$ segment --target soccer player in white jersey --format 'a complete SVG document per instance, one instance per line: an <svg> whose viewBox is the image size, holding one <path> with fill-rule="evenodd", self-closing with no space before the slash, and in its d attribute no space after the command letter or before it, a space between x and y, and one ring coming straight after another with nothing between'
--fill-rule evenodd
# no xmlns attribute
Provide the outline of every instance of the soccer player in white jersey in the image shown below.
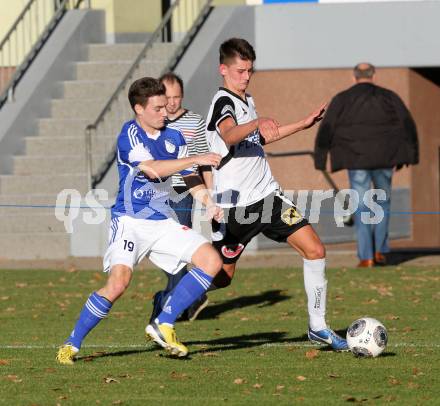
<svg viewBox="0 0 440 406"><path fill-rule="evenodd" d="M179 130L183 135L188 148L188 152L189 156L210 152L206 141L205 130L206 125L202 116L194 112L183 107L184 87L182 79L174 73L168 72L160 77L159 81L164 84L166 89L167 103L166 109L167 113L166 123L167 127ZM180 174L175 174L171 177L172 183L173 193L170 200L170 206L175 212L176 217L179 223L192 228L192 218L193 198L186 185L183 178ZM187 268L185 264L181 269L171 274L167 272L168 283L164 290L159 291L154 295L153 304L153 310L150 320L154 320L161 311L168 298L169 295L180 280L187 272ZM203 295L200 299L195 302L181 315L180 319L193 321L202 309L206 307L208 303L207 295ZM212 189L212 174L210 166L201 166L196 168L200 173L208 189Z"/></svg>
<svg viewBox="0 0 440 406"><path fill-rule="evenodd" d="M177 340L174 329L174 323L177 317L209 288L213 278L221 268L221 260L215 249L200 234L170 218L170 208L168 203L172 173L180 172L193 192L212 212L214 218L221 220L223 213L222 209L214 205L200 178L191 172L193 165L217 165L221 159L217 153L210 153L188 157L185 140L179 131L164 126L167 102L164 85L154 78L141 78L130 86L128 98L137 118L124 124L117 140L117 157L119 176L119 191L112 209L112 220L109 232L109 245L104 257L104 271L108 273L107 283L88 298L70 335L58 350L57 359L60 364L72 364L85 336L108 314L113 304L126 291L131 279L134 266L147 255L152 262L167 272L172 272L189 262L194 266L180 281L169 298L164 309L146 328L146 333L156 342L174 355L186 356L189 350Z"/></svg>
<svg viewBox="0 0 440 406"><path fill-rule="evenodd" d="M217 288L229 285L236 269L236 263L246 246L253 237L260 233L277 242L286 242L302 256L304 261L304 281L308 302L309 323L308 334L309 339L315 342L329 344L335 351L344 351L348 349L346 341L329 328L325 318L327 283L325 275L325 249L318 236L307 221L297 210L294 204L284 196L278 184L273 177L262 146L271 143L310 127L320 120L324 112L325 105L298 122L280 126L272 119L258 117L252 97L246 92L253 70L255 55L253 47L244 39L232 38L220 45L220 64L219 71L223 78L223 87L219 89L212 100L207 119L207 138L211 151L218 153L223 157L220 163L213 171L214 189L214 200L229 212L224 223L213 221L213 244L223 258L223 268L212 283Z"/></svg>

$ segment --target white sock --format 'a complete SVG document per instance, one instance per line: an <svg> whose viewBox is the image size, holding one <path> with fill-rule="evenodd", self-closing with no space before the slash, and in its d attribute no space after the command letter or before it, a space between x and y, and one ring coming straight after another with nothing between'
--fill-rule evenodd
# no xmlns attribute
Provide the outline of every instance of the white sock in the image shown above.
<svg viewBox="0 0 440 406"><path fill-rule="evenodd" d="M325 277L325 258L313 260L304 259L304 266L303 266L305 290L307 295L309 319L309 326L312 330L317 331L327 328L325 319L326 307L326 303L327 281Z"/></svg>

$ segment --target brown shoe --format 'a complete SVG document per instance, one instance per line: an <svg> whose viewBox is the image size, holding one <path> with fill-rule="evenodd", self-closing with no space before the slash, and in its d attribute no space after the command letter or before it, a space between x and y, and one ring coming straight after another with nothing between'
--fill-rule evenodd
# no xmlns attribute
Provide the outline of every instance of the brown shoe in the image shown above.
<svg viewBox="0 0 440 406"><path fill-rule="evenodd" d="M374 267L375 263L373 259L368 259L364 260L361 260L357 266L359 268L369 268Z"/></svg>
<svg viewBox="0 0 440 406"><path fill-rule="evenodd" d="M382 253L378 252L377 251L374 255L374 261L376 265L380 265L382 266L386 265L386 258Z"/></svg>

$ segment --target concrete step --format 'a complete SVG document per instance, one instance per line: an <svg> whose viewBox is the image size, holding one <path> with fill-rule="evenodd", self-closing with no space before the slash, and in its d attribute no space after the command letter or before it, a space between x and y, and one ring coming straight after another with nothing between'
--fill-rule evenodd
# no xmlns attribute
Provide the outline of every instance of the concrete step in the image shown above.
<svg viewBox="0 0 440 406"><path fill-rule="evenodd" d="M127 72L131 65L129 62L112 61L106 61L104 62L78 62L75 64L76 68L76 80L120 80ZM165 61L160 62L145 62L140 65L139 69L135 74L136 77L149 76L155 77L159 76L162 70L165 66Z"/></svg>
<svg viewBox="0 0 440 406"><path fill-rule="evenodd" d="M66 119L50 118L43 118L38 120L38 134L41 136L46 136L50 137L54 136L58 136L62 137L67 136L84 136L86 126L91 123L91 119L64 118Z"/></svg>
<svg viewBox="0 0 440 406"><path fill-rule="evenodd" d="M81 155L52 155L49 160L48 157L43 155L39 156L33 155L13 156L14 164L13 175L30 175L34 174L38 175L51 174L70 174L85 173L86 164L85 159L85 154ZM105 156L94 156L93 161L102 162L105 158Z"/></svg>
<svg viewBox="0 0 440 406"><path fill-rule="evenodd" d="M53 214L55 209L57 195L21 195L0 195L0 216L22 215L26 216L28 215Z"/></svg>
<svg viewBox="0 0 440 406"><path fill-rule="evenodd" d="M66 197L69 197L68 204L70 204L72 195L66 196L60 196L60 200L57 202L57 194L28 194L20 194L0 195L0 216L23 215L21 216L36 215L54 215L56 205L65 205L65 201ZM109 199L104 201L100 199L98 199L103 206L109 207L114 203L115 197L109 195ZM87 207L88 206L84 199L85 198L85 194L80 195L81 200L81 206ZM2 229L0 226L0 233Z"/></svg>
<svg viewBox="0 0 440 406"><path fill-rule="evenodd" d="M83 119L88 119L90 122L95 120L101 111L108 99L102 98L91 99L55 99L51 100L51 115L60 119L73 117Z"/></svg>
<svg viewBox="0 0 440 406"><path fill-rule="evenodd" d="M144 46L144 44L88 44L88 61L131 61L135 60ZM176 45L172 43L159 43L154 45L152 49L149 50L147 56L149 60L168 60L172 55L176 49Z"/></svg>
<svg viewBox="0 0 440 406"><path fill-rule="evenodd" d="M66 81L62 82L63 92L63 97L66 99L87 99L98 96L104 98L108 98L112 94L119 84L119 80L77 80L75 81Z"/></svg>
<svg viewBox="0 0 440 406"><path fill-rule="evenodd" d="M19 214L12 214L5 216L0 215L1 233L2 234L32 233L61 232L59 233L65 232L64 223L60 221L55 217L54 212L49 212L45 214L37 213L23 213Z"/></svg>
<svg viewBox="0 0 440 406"><path fill-rule="evenodd" d="M69 175L54 175L0 175L0 193L5 196L8 195L15 195L31 193L48 194L52 194L56 195L64 189L75 189L83 196L87 191L87 180L85 174Z"/></svg>
<svg viewBox="0 0 440 406"><path fill-rule="evenodd" d="M38 132L39 136L50 137L58 137L62 138L65 136L85 137L85 128L94 121L96 117L92 119L85 119L67 118L63 119L51 118L38 119ZM116 138L124 122L132 118L133 114L127 102L126 109L127 111L122 118L123 114L118 111L114 119L107 117L105 121L107 128L111 129L107 134L113 134Z"/></svg>
<svg viewBox="0 0 440 406"><path fill-rule="evenodd" d="M28 233L0 234L0 258L15 259L64 259L70 255L70 235L66 233L54 232L48 232L46 233Z"/></svg>
<svg viewBox="0 0 440 406"><path fill-rule="evenodd" d="M25 139L26 151L26 155L30 156L34 155L39 156L43 155L47 157L49 153L52 155L66 155L67 153L76 156L85 154L85 138L82 134L77 137L68 136L62 137L42 137L44 136L28 137ZM92 150L94 155L106 155L111 150L117 139L117 135L112 136L97 136L92 138Z"/></svg>
<svg viewBox="0 0 440 406"><path fill-rule="evenodd" d="M122 78L127 72L130 66L129 62L112 61L110 62L78 62L75 64L76 70L76 80L117 80Z"/></svg>

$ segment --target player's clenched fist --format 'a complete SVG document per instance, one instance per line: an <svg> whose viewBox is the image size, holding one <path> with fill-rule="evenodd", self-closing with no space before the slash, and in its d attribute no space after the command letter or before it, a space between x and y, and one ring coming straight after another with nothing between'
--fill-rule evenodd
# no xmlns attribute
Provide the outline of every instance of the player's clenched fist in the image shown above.
<svg viewBox="0 0 440 406"><path fill-rule="evenodd" d="M270 118L259 118L258 121L258 128L260 133L263 137L267 143L271 141L276 140L279 136L279 129L278 131L279 124L277 121Z"/></svg>
<svg viewBox="0 0 440 406"><path fill-rule="evenodd" d="M218 222L222 222L221 221L224 217L224 211L221 207L214 205L207 207L207 211L208 217L209 219L213 219Z"/></svg>

